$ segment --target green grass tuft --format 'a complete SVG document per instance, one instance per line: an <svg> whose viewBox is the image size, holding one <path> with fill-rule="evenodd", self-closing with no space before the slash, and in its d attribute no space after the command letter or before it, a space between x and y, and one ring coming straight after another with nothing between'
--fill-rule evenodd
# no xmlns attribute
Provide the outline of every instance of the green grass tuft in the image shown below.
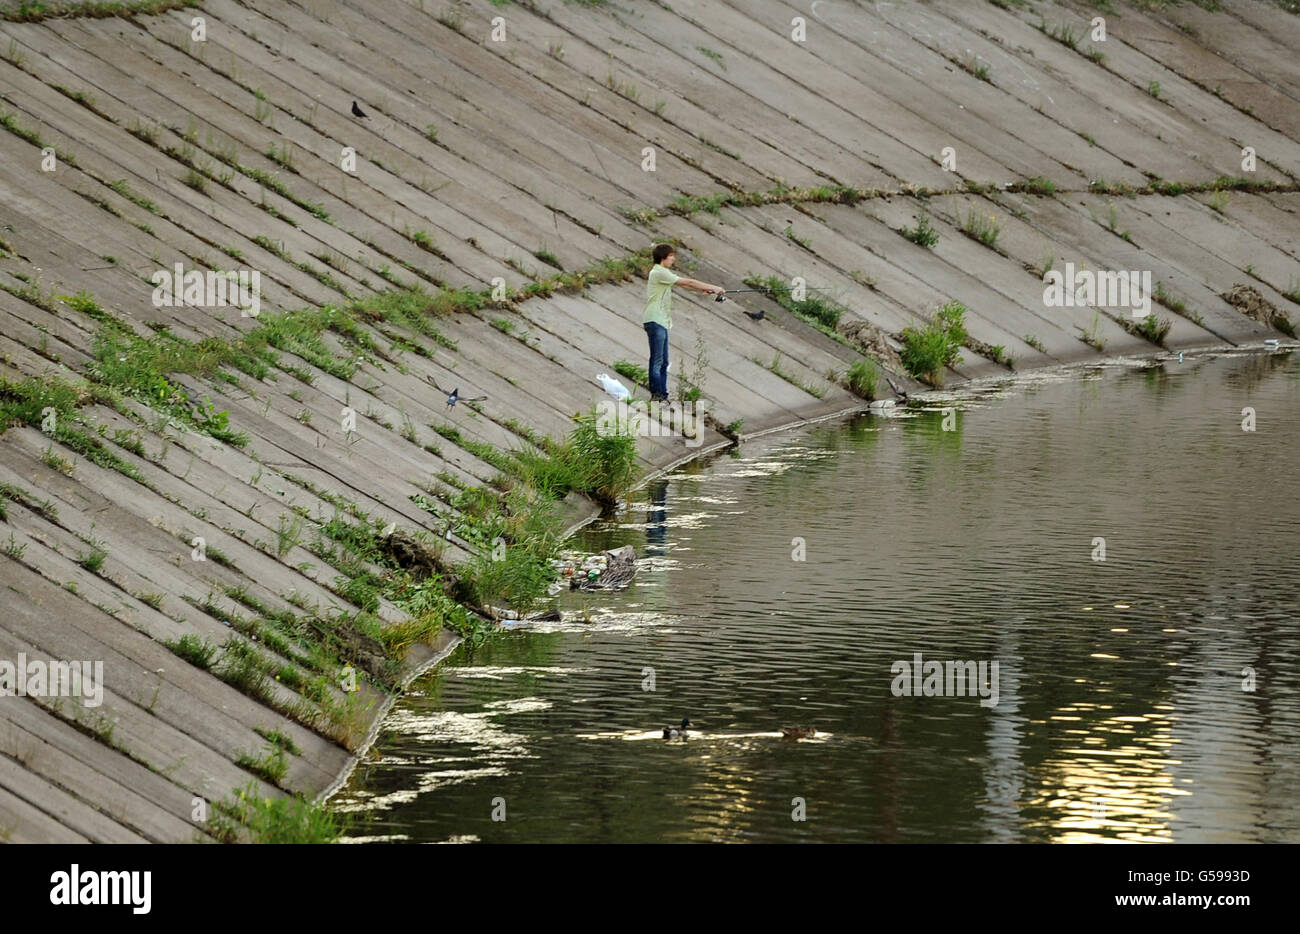
<svg viewBox="0 0 1300 934"><path fill-rule="evenodd" d="M879 366L871 359L863 358L852 363L846 372L846 384L849 390L863 399L872 400L876 398L880 376Z"/></svg>
<svg viewBox="0 0 1300 934"><path fill-rule="evenodd" d="M321 844L334 842L344 830L339 818L325 807L297 795L273 799L259 796L255 783L250 782L246 787L236 790L230 800L216 803L208 825L217 838L225 842L238 841L241 827L246 831L250 842L262 844Z"/></svg>
<svg viewBox="0 0 1300 934"><path fill-rule="evenodd" d="M907 327L902 333L903 347L900 354L903 364L911 375L934 386L942 385L942 371L958 361L962 345L966 342L967 336L964 326L965 306L956 301L951 301L938 310L927 325L921 328Z"/></svg>
<svg viewBox="0 0 1300 934"><path fill-rule="evenodd" d="M648 386L649 382L648 372L646 368L626 360L619 360L612 365L615 372L639 385Z"/></svg>
<svg viewBox="0 0 1300 934"><path fill-rule="evenodd" d="M904 228L899 231L906 239L926 248L933 248L939 240L939 235L930 222L928 214L923 212L917 218L917 224L912 228Z"/></svg>

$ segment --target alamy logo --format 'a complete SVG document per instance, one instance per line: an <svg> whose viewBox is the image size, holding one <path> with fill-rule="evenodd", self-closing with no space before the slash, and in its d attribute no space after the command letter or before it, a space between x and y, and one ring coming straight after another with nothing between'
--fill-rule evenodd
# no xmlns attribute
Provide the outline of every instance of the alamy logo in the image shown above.
<svg viewBox="0 0 1300 934"><path fill-rule="evenodd" d="M1085 269L1076 270L1073 263L1066 262L1064 271L1050 269L1044 275L1043 301L1046 307L1066 307L1083 306L1109 308L1132 308L1134 318L1144 318L1151 311L1152 283L1150 270L1103 270L1096 272Z"/></svg>
<svg viewBox="0 0 1300 934"><path fill-rule="evenodd" d="M151 907L151 871L81 871L79 864L73 863L68 871L55 871L50 878L51 883L50 902L54 905L130 905L134 914L141 915L150 913Z"/></svg>
<svg viewBox="0 0 1300 934"><path fill-rule="evenodd" d="M85 707L99 707L103 701L103 662L27 659L26 653L19 653L16 663L0 658L0 697L58 697L81 698Z"/></svg>
<svg viewBox="0 0 1300 934"><path fill-rule="evenodd" d="M150 280L155 286L152 297L154 307L174 307L181 306L207 308L226 307L239 307L242 317L257 317L260 313L260 272L247 270L214 271L184 270L182 264L176 263L173 269L159 269L150 276Z"/></svg>
<svg viewBox="0 0 1300 934"><path fill-rule="evenodd" d="M999 699L999 663L995 661L923 661L921 653L915 653L912 662L901 660L893 662L890 671L896 676L891 683L891 693L895 696L944 696L949 697L980 696L979 705L985 707L996 707Z"/></svg>

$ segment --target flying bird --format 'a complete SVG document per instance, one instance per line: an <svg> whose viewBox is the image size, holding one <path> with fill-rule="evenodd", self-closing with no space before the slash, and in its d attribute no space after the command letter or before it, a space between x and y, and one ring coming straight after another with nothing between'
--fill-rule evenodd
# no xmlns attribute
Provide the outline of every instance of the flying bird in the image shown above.
<svg viewBox="0 0 1300 934"><path fill-rule="evenodd" d="M354 99L351 105L351 111L354 116L360 118L367 118L368 116L364 111L363 112Z"/></svg>
<svg viewBox="0 0 1300 934"><path fill-rule="evenodd" d="M755 321L762 321L765 317L765 313L762 309L756 312L747 310L745 313L748 317Z"/></svg>
<svg viewBox="0 0 1300 934"><path fill-rule="evenodd" d="M470 402L475 402L487 400L487 396L471 397L462 397L459 392L459 386L451 391L448 391L439 386L431 376L426 376L426 380L440 392L447 396L447 408L452 410L459 401Z"/></svg>

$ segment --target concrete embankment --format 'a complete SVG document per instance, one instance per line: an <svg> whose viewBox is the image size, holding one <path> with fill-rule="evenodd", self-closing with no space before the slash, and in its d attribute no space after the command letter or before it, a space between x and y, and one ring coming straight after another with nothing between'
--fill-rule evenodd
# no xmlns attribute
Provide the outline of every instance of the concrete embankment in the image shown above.
<svg viewBox="0 0 1300 934"><path fill-rule="evenodd" d="M1166 349L1259 343L1298 319L1300 110L1300 18L1256 0L1145 11L1121 2L1095 40L1092 4L818 4L744 0L665 4L274 2L207 1L146 16L9 22L0 3L0 400L8 427L0 441L0 578L6 589L0 658L103 661L103 703L47 696L0 697L0 838L16 841L211 839L192 800L219 801L251 782L259 797L315 796L335 783L374 730L394 688L449 646L449 635L377 644L366 618L402 633L415 612L377 584L385 568L345 544L357 526L428 531L447 565L469 563L485 544L457 534L462 491L492 486L503 452L536 449L604 397L593 377L646 358L636 254L661 239L678 241L687 274L733 287L763 275L829 289L840 318L830 334L767 298L676 298L672 375L696 384L712 417L696 448L673 436L639 439L640 469L654 472L727 442L719 427L745 435L801 424L863 405L843 384L845 371L869 349L910 389L918 385L895 368L900 334L951 301L963 303L971 342L945 377L949 381L1160 348L1126 325L1130 309L1044 304L1045 269L1146 270L1160 287ZM209 304L156 305L151 275L180 267L259 273L259 316ZM422 288L433 312L412 317L384 304L385 293ZM1249 316L1223 295L1245 284L1284 317ZM363 671L360 692L343 692L333 662L342 656ZM449 409L425 379L487 400ZM939 236L930 248L900 234L923 221ZM497 286L512 297L497 304L476 294ZM575 522L596 507L573 500Z"/></svg>

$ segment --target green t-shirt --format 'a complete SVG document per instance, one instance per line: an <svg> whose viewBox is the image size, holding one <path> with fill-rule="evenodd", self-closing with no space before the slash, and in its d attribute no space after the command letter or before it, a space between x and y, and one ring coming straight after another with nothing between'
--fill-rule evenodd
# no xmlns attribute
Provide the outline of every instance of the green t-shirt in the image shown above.
<svg viewBox="0 0 1300 934"><path fill-rule="evenodd" d="M681 277L659 264L655 264L648 275L647 286L647 299L643 323L655 322L666 328L672 328L671 318L672 287Z"/></svg>

